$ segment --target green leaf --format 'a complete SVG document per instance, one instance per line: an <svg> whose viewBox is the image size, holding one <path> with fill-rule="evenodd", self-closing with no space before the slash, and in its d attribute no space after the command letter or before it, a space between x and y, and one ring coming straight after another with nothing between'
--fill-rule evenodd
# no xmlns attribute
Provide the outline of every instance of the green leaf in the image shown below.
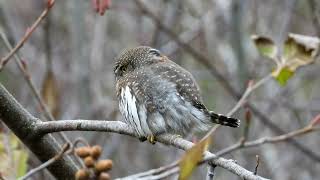
<svg viewBox="0 0 320 180"><path fill-rule="evenodd" d="M277 50L277 48L273 41L269 38L261 36L254 35L253 34L252 39L260 54L266 57L270 58L274 60L276 60Z"/></svg>
<svg viewBox="0 0 320 180"><path fill-rule="evenodd" d="M27 170L27 161L29 156L28 155L27 151L21 149L19 150L15 150L13 154L14 154L15 162L17 167L16 171L17 177L20 177L26 174Z"/></svg>
<svg viewBox="0 0 320 180"><path fill-rule="evenodd" d="M198 143L188 150L186 152L180 161L179 165L180 169L179 180L187 180L191 175L194 169L201 160L202 160L203 154L207 149L210 141L210 136L206 137L208 138L202 140Z"/></svg>
<svg viewBox="0 0 320 180"><path fill-rule="evenodd" d="M283 67L285 68L280 68L282 69L278 70L278 72L273 72L272 75L277 81L281 86L282 86L286 85L287 81L294 75L294 72L287 67Z"/></svg>
<svg viewBox="0 0 320 180"><path fill-rule="evenodd" d="M16 179L16 177L19 177L24 175L27 171L27 161L29 156L27 151L23 148L21 143L17 137L13 134L12 133L8 134L4 134L0 133L0 160L1 158L0 165L0 171L4 177L6 177L9 179ZM4 138L8 138L8 143L4 143ZM7 153L8 149L11 153L9 154Z"/></svg>

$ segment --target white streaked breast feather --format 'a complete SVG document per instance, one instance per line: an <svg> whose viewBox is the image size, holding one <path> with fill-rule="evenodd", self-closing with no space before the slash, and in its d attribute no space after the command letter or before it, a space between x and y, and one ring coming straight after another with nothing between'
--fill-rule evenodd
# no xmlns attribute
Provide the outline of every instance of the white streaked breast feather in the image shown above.
<svg viewBox="0 0 320 180"><path fill-rule="evenodd" d="M126 122L130 124L133 128L134 127L138 134L141 135L141 136L146 134L148 132L144 132L146 125L148 128L146 121L146 112L138 112L136 100L135 96L131 93L130 89L127 85L126 87L121 89L121 99L119 105L121 113L125 116ZM139 107L139 110L142 111L146 108L143 108ZM140 118L139 117L140 114Z"/></svg>

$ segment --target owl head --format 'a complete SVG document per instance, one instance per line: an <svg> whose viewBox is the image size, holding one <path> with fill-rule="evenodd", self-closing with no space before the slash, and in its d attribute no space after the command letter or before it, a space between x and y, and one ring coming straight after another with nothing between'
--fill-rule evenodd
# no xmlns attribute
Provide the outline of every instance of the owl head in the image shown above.
<svg viewBox="0 0 320 180"><path fill-rule="evenodd" d="M116 59L114 70L114 72L116 79L120 78L131 72L132 72L140 68L145 67L152 64L157 63L164 60L165 56L162 55L159 50L151 48L151 47L144 46L140 46L138 47L124 50Z"/></svg>

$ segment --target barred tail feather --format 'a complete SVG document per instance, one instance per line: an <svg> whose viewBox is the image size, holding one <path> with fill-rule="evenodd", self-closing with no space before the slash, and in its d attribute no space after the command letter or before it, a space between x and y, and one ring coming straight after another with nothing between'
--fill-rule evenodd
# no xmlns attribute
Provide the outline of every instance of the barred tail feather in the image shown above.
<svg viewBox="0 0 320 180"><path fill-rule="evenodd" d="M235 128L240 126L240 120L233 118L224 116L224 115L213 113L215 112L210 111L210 116L213 123L220 124L226 126L234 127Z"/></svg>

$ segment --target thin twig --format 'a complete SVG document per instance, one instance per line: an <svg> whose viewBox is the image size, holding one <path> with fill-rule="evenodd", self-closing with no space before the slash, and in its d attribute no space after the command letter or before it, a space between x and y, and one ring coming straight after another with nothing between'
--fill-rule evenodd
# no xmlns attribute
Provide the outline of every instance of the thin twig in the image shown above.
<svg viewBox="0 0 320 180"><path fill-rule="evenodd" d="M53 116L51 114L45 104L39 93L36 88L35 85L32 80L26 64L18 54L14 54L17 66L24 76L24 77L34 96L38 102L40 106L41 110L43 110L46 119L50 120L54 120ZM11 45L7 37L4 33L5 32L0 31L0 36L8 50L11 51L13 50Z"/></svg>
<svg viewBox="0 0 320 180"><path fill-rule="evenodd" d="M15 59L18 67L24 76L25 79L27 83L30 88L32 93L36 99L44 113L45 117L50 121L54 121L55 120L44 101L37 90L37 89L34 83L31 78L30 74L28 70L27 65L18 54L14 54ZM8 40L7 36L1 31L0 30L0 35L4 43L8 50L12 51L12 46ZM61 135L63 140L69 143L70 143L68 139L64 136L66 135Z"/></svg>
<svg viewBox="0 0 320 180"><path fill-rule="evenodd" d="M28 28L25 34L22 38L12 50L4 57L0 60L0 72L3 68L8 62L13 55L19 50L32 34L36 28L37 28L40 23L48 14L51 8L53 7L55 0L49 0L47 5L43 12L40 15L32 25L30 28Z"/></svg>
<svg viewBox="0 0 320 180"><path fill-rule="evenodd" d="M309 133L319 131L319 128L314 126L308 125L306 127L287 133L282 135L271 137L262 137L262 138L251 141L242 142L244 141L240 139L237 143L222 150L216 153L217 156L222 156L231 152L242 148L246 148L253 147L261 145L268 143L277 143L285 141L293 138L299 136Z"/></svg>
<svg viewBox="0 0 320 180"><path fill-rule="evenodd" d="M206 180L213 180L214 178L214 170L215 172L216 165L209 163L208 170L207 171Z"/></svg>
<svg viewBox="0 0 320 180"><path fill-rule="evenodd" d="M259 155L256 155L256 164L254 172L254 175L257 175L258 169L258 168L260 161Z"/></svg>
<svg viewBox="0 0 320 180"><path fill-rule="evenodd" d="M232 116L233 114L239 110L239 109L244 103L250 94L259 87L268 81L272 77L270 73L269 75L263 78L256 83L252 85L253 84L249 83L247 88L242 96L237 103L227 115L228 116ZM207 137L212 135L214 131L215 131L222 125L215 125L203 138L203 139L207 138ZM211 166L210 166L207 173L207 178L211 179L209 178L212 176L208 176L212 173L208 172L211 170ZM245 134L241 139L240 142L243 143L245 142L246 138ZM249 124L246 124L247 129L248 131L248 128ZM247 120L246 123L248 123ZM212 177L213 179L213 176Z"/></svg>
<svg viewBox="0 0 320 180"><path fill-rule="evenodd" d="M28 70L27 65L17 53L14 54L15 61L19 69L22 73L25 80L30 88L32 93L37 101L46 119L50 121L54 121L55 120L49 109L40 95L34 83L31 78L30 74ZM0 29L0 36L8 50L11 51L12 51L12 46L4 32L3 33ZM71 143L70 141L62 131L60 134L59 132L60 137L64 142ZM80 162L81 161L77 158L76 157L76 161Z"/></svg>
<svg viewBox="0 0 320 180"><path fill-rule="evenodd" d="M265 83L273 77L271 76L273 75L269 74L268 75L264 77L257 82L252 85L249 84L247 88L242 96L238 101L236 105L227 113L228 116L232 116L235 112L237 112L240 107L244 104L246 100L252 92Z"/></svg>
<svg viewBox="0 0 320 180"><path fill-rule="evenodd" d="M42 170L52 164L58 160L62 158L66 151L70 148L70 144L68 143L66 144L65 144L59 153L60 154L58 154L44 163L37 167L31 170L26 174L22 177L18 179L20 180L25 180L29 178L36 173Z"/></svg>

